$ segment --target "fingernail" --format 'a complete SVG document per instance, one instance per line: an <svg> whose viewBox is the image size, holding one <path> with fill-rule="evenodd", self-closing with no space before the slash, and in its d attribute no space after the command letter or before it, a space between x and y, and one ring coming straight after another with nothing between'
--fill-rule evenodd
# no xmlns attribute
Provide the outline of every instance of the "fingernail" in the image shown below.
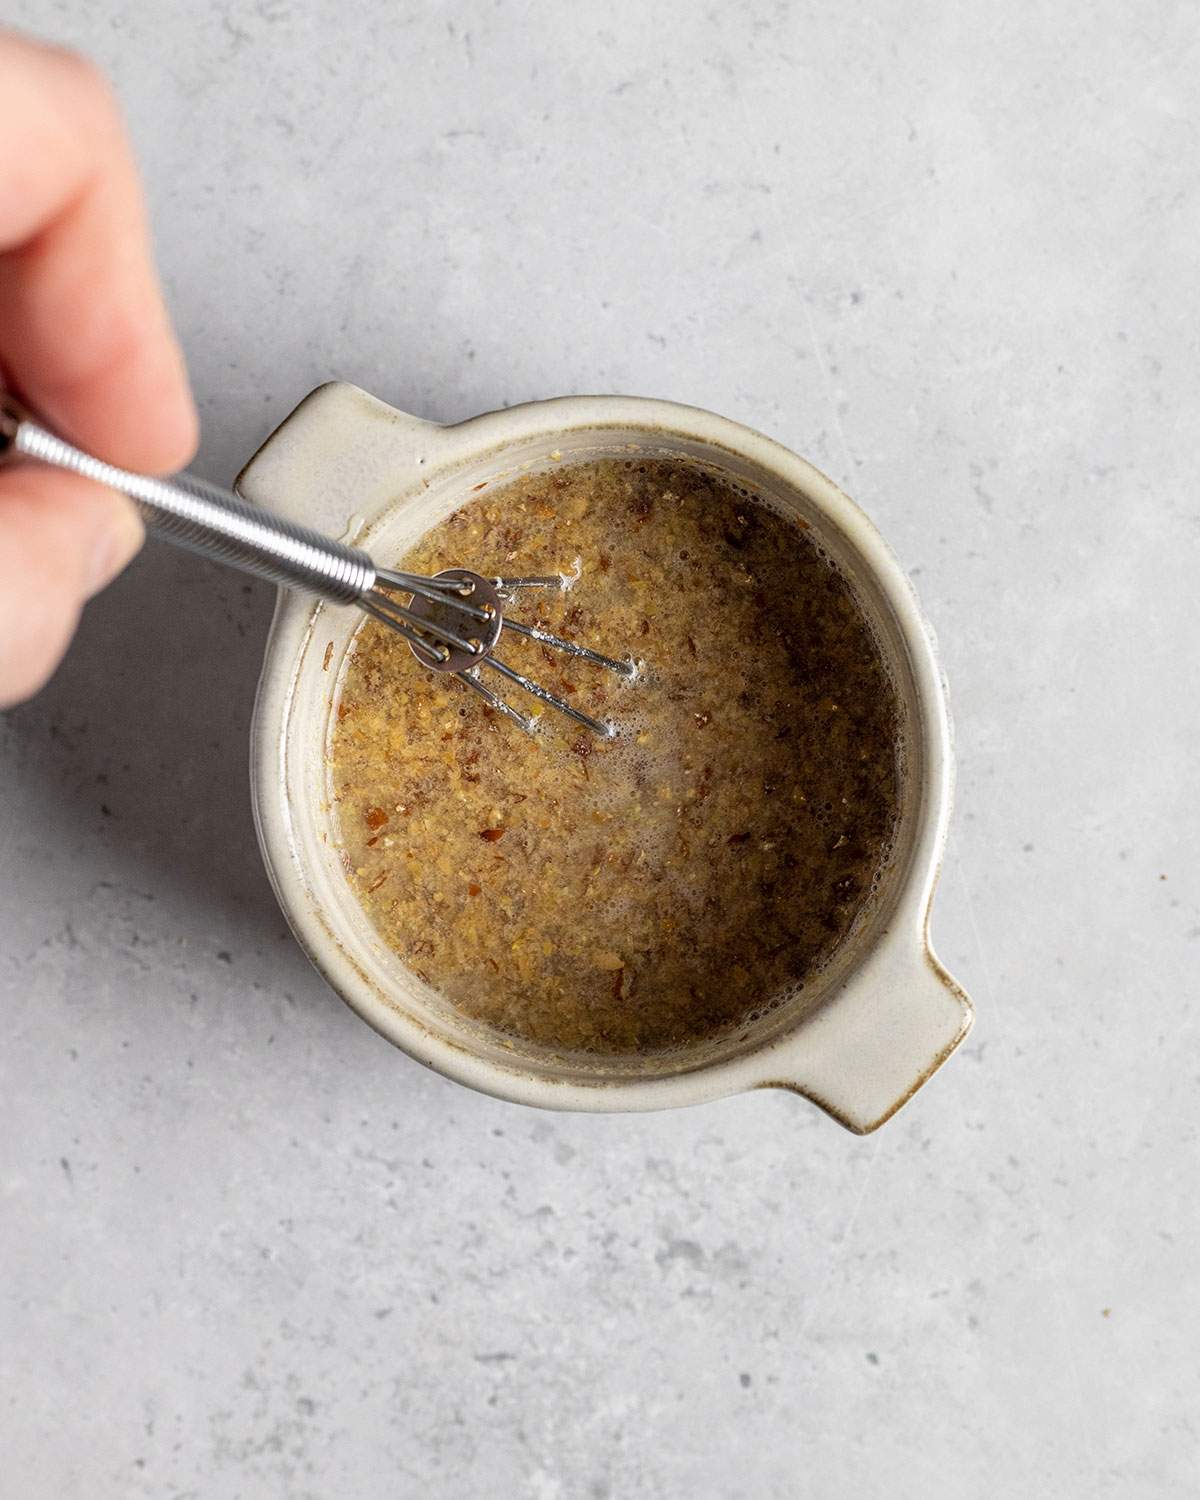
<svg viewBox="0 0 1200 1500"><path fill-rule="evenodd" d="M144 539L144 527L135 506L122 495L120 506L115 506L93 549L90 568L85 583L86 597L94 596L117 576L139 551Z"/></svg>

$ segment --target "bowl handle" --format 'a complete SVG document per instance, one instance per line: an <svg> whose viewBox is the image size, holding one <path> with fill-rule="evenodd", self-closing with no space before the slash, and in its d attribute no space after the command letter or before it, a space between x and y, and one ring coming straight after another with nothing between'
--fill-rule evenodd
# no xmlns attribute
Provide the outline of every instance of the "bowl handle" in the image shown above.
<svg viewBox="0 0 1200 1500"><path fill-rule="evenodd" d="M445 437L445 428L397 410L350 383L334 381L315 388L278 426L240 472L234 487L238 494L292 520L339 538L354 532L363 518L371 517L394 499L398 491L413 483Z"/></svg>
<svg viewBox="0 0 1200 1500"><path fill-rule="evenodd" d="M878 1128L918 1090L964 1039L973 1021L973 1008L967 996L937 960L925 938L918 944L900 944L893 933L893 942L883 942L849 981L774 1050L775 1073L763 1085L793 1090L809 1098L851 1131L864 1135Z"/></svg>

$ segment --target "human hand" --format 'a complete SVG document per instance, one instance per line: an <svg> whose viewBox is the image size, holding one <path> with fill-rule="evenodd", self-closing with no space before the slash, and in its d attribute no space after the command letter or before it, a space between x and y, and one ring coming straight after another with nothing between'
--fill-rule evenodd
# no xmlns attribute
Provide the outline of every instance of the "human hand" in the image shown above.
<svg viewBox="0 0 1200 1500"><path fill-rule="evenodd" d="M0 30L0 382L64 437L119 467L155 472L182 467L195 451L197 421L183 362L158 286L136 170L113 97L99 72L76 55ZM22 464L0 474L0 708L35 693L55 668L73 634L83 602L111 580L140 548L143 526L129 499L77 476Z"/></svg>

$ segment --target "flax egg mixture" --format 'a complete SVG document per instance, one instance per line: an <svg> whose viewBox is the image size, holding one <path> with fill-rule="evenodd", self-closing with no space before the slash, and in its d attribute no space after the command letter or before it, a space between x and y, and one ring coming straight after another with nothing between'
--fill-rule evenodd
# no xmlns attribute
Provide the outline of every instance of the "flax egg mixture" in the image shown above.
<svg viewBox="0 0 1200 1500"><path fill-rule="evenodd" d="M370 620L361 627L344 670L330 747L330 775L344 862L358 897L384 940L459 1011L525 1045L606 1055L659 1052L730 1033L796 993L842 944L874 892L889 856L899 808L902 729L898 699L877 643L848 583L805 528L683 460L630 459L565 465L485 491L429 533L401 564L418 574L464 565L487 575L579 573L568 592L518 596L509 611L565 637L645 664L636 682L506 633L496 654L620 733L607 742L547 708L531 737L456 681L420 668L403 638ZM525 712L541 705L488 672L483 679Z"/></svg>

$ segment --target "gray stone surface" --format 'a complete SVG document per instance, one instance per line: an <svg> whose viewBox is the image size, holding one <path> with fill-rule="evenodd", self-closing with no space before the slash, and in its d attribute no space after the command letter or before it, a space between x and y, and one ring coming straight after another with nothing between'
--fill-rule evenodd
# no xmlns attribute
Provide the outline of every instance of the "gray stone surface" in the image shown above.
<svg viewBox="0 0 1200 1500"><path fill-rule="evenodd" d="M91 51L113 74L139 145L164 269L204 413L200 472L225 480L309 387L335 374L437 420L552 393L616 390L690 400L763 428L818 462L865 504L911 569L940 635L959 727L959 810L934 925L942 955L975 995L980 1019L966 1050L879 1136L856 1141L797 1098L765 1094L658 1118L549 1117L474 1096L410 1064L332 999L291 943L260 870L244 773L248 714L271 601L267 591L168 551L152 550L89 612L68 663L38 700L0 720L0 1495L28 1497L632 1497L1178 1497L1197 1493L1198 793L1196 433L1200 384L1195 13L1175 4L501 4L206 4L15 0L8 17Z"/></svg>

